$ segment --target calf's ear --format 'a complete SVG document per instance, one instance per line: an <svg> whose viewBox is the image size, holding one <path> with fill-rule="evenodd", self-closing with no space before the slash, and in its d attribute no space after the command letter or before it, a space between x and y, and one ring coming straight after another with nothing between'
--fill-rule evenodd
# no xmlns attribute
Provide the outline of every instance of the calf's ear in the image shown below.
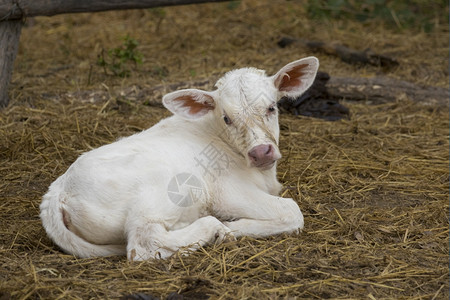
<svg viewBox="0 0 450 300"><path fill-rule="evenodd" d="M319 66L319 60L315 57L312 56L291 62L282 68L274 75L272 77L275 87L278 89L280 98L284 96L294 98L299 96L305 92L312 84L314 80Z"/></svg>
<svg viewBox="0 0 450 300"><path fill-rule="evenodd" d="M165 95L162 100L164 106L173 113L180 116L185 119L197 119L201 117L209 112L215 108L215 103L213 93L195 89L186 89L173 92Z"/></svg>

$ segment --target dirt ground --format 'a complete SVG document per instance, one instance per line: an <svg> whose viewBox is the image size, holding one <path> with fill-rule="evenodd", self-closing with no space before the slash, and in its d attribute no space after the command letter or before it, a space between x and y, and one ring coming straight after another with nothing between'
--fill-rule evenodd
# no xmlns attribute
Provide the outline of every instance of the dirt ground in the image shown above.
<svg viewBox="0 0 450 300"><path fill-rule="evenodd" d="M148 105L151 99L131 99L124 91L145 89L157 85L216 77L234 68L253 66L266 70L271 74L290 61L314 54L321 62L320 70L334 76L355 77L388 76L418 84L448 88L448 25L437 17L431 32L415 27L393 26L376 19L366 22L343 19L314 19L308 14L305 1L248 1L155 9L65 15L28 19L23 30L10 90L11 102L0 114L0 299L112 299L139 293L164 299L182 296L186 299L449 299L449 107L434 107L400 96L396 102L372 105L369 101L343 102L351 111L350 119L333 122L284 114L280 116L282 158L278 170L279 179L287 189L283 194L297 201L305 217L305 230L299 234L276 236L264 239L243 238L225 244L209 246L187 256L176 255L168 260L131 263L124 257L79 259L63 253L47 237L39 218L39 204L50 183L63 173L81 153L148 128L170 114L163 107ZM280 48L276 42L283 36L326 41L338 41L359 50L367 48L397 58L399 66L389 70L374 66L355 66L323 53L315 53L299 46ZM126 35L138 42L136 53L142 53L142 64L122 64L130 76L121 77L97 64L99 55L123 44ZM102 97L94 97L99 90Z"/></svg>

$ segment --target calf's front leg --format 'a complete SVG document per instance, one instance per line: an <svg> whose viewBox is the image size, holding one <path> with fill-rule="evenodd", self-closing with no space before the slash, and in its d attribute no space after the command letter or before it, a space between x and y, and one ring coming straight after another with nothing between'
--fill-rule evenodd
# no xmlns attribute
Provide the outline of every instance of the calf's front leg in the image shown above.
<svg viewBox="0 0 450 300"><path fill-rule="evenodd" d="M247 235L257 237L263 237L283 233L295 232L302 229L304 224L303 214L297 204L293 199L274 196L261 191L243 192L241 197L234 197L228 194L225 199L220 202L216 209L218 215L235 220L231 221L223 222L233 233L235 237Z"/></svg>

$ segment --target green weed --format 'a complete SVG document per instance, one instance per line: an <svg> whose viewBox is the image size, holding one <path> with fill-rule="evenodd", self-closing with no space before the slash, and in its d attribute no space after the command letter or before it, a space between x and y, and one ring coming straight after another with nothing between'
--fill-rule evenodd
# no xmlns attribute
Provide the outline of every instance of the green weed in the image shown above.
<svg viewBox="0 0 450 300"><path fill-rule="evenodd" d="M131 71L130 66L131 64L136 68L138 64L142 64L142 60L143 56L137 49L139 44L136 40L132 38L127 35L124 39L123 45L106 51L103 48L99 56L98 54L97 65L103 67L105 74L111 74L115 76L124 77L128 77Z"/></svg>

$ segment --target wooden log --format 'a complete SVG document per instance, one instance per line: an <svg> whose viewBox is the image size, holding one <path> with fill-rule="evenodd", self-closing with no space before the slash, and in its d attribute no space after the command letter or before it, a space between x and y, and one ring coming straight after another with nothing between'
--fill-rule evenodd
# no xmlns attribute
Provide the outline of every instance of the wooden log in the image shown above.
<svg viewBox="0 0 450 300"><path fill-rule="evenodd" d="M378 77L368 78L355 77L357 78L341 77L331 77L326 85L328 94L331 98L351 100L367 100L373 103L385 103L395 101L404 98L426 105L432 105L438 107L448 107L449 103L449 89L430 86L422 86L409 82L383 76Z"/></svg>
<svg viewBox="0 0 450 300"><path fill-rule="evenodd" d="M11 79L12 71L15 58L17 53L20 35L22 24L22 20L13 20L7 21L0 22L0 107L4 107L8 105L9 101L8 92L8 86Z"/></svg>
<svg viewBox="0 0 450 300"><path fill-rule="evenodd" d="M134 9L150 8L154 7L179 5L194 4L209 2L221 2L229 0L107 0L22 0L0 0L0 21L17 19L21 19L25 17L42 16L52 16L57 14L89 12L95 12L111 10Z"/></svg>

